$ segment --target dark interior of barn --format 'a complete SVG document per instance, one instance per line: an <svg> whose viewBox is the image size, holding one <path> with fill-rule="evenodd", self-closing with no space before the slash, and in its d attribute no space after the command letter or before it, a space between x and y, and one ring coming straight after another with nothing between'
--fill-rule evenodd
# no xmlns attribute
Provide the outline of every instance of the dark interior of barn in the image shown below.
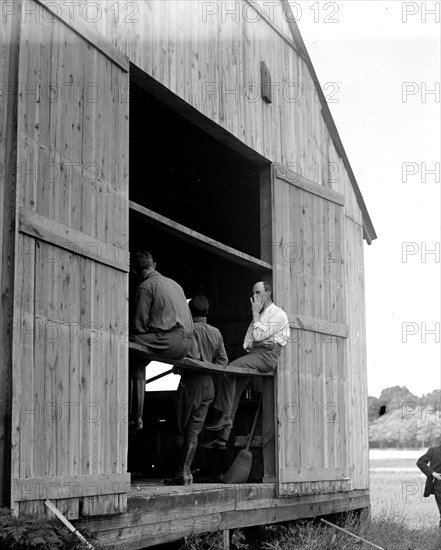
<svg viewBox="0 0 441 550"><path fill-rule="evenodd" d="M131 89L130 106L130 199L189 228L260 259L260 221L259 168L234 150L215 139L163 103L134 84Z"/></svg>
<svg viewBox="0 0 441 550"><path fill-rule="evenodd" d="M179 224L256 258L261 258L260 182L261 168L230 147L219 141L133 82L130 97L130 200ZM176 233L171 234L132 210L130 214L130 253L143 249L152 253L160 273L175 280L183 287L186 297L202 294L208 297L210 304L208 321L222 332L229 361L243 354L243 338L250 320L250 297L253 284L262 279L270 281L270 273L257 266L246 266L190 242ZM174 423L174 391L148 392L148 384L144 408L144 429L129 438L129 472L154 480L173 474L178 454L175 446ZM217 476L228 468L239 448L234 446L235 435L248 435L257 405L261 380L257 376L242 398L227 451L199 449L192 466L199 473L194 476L195 481L217 481ZM255 456L250 481L262 481L262 449L251 449ZM130 317L139 282L132 274L129 281ZM200 442L212 438L204 429L199 438ZM261 434L261 419L255 433ZM213 414L210 409L207 419Z"/></svg>

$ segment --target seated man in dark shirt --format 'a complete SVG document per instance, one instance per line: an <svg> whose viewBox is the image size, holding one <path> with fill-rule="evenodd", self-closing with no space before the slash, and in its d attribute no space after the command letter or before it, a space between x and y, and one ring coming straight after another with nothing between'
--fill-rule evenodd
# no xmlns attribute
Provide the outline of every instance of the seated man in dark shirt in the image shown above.
<svg viewBox="0 0 441 550"><path fill-rule="evenodd" d="M173 359L181 359L189 354L192 345L196 345L194 337L194 327L187 301L181 286L171 279L163 276L156 271L156 264L148 251L139 251L134 254L133 270L141 281L137 291L135 311L130 332L130 341L146 346L149 352ZM131 415L135 430L142 430L142 419L145 389L145 372L146 360L132 360L129 367L132 387L131 394Z"/></svg>
<svg viewBox="0 0 441 550"><path fill-rule="evenodd" d="M207 374L186 370L181 373L181 379L177 394L177 425L178 433L183 444L179 465L174 477L163 482L168 485L186 485L192 483L191 464L195 454L199 435L204 424L209 405L214 400L214 386L211 374ZM200 295L195 295L189 303L189 307L192 314L196 339L201 360L221 365L228 365L228 358L226 353L222 336L218 329L208 324L206 318L209 308L209 303L207 297Z"/></svg>

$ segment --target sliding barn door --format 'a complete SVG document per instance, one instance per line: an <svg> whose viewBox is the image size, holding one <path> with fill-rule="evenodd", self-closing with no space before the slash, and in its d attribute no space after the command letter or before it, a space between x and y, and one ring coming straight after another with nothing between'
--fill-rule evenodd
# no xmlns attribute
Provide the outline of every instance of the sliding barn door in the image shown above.
<svg viewBox="0 0 441 550"><path fill-rule="evenodd" d="M292 179L276 171L273 193L273 263L274 267L273 278L275 302L288 312L291 329L291 339L283 353L277 372L278 446L278 489L280 495L319 493L334 493L348 487L350 475L347 456L346 387L346 355L347 329L345 315L342 246L342 225L343 195L299 177Z"/></svg>
<svg viewBox="0 0 441 550"><path fill-rule="evenodd" d="M57 17L40 2L26 0L21 21L19 65L17 208L13 358L12 507L16 513L45 514L44 499L49 498L69 518L119 512L125 509L130 479L127 473L127 397L128 233L127 173L128 153L128 104L121 99L128 89L128 62L88 28L81 29Z"/></svg>

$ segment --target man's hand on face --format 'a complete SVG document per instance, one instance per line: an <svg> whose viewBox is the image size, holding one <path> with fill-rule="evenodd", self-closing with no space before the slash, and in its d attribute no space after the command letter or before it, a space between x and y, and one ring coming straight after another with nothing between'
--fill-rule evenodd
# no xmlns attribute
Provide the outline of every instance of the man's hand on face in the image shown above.
<svg viewBox="0 0 441 550"><path fill-rule="evenodd" d="M260 296L257 295L250 298L251 303L251 307L253 315L253 318L257 313L257 317L262 309L262 305L261 301Z"/></svg>

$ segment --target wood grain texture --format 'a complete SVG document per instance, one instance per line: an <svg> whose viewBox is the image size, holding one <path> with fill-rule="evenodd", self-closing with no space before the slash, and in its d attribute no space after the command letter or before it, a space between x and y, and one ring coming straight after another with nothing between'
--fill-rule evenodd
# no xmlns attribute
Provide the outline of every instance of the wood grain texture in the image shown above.
<svg viewBox="0 0 441 550"><path fill-rule="evenodd" d="M262 2L226 2L213 10L198 0L159 2L152 0L136 3L139 9L134 17L120 17L127 8L122 1L110 4L104 0L99 0L102 16L98 21L87 21L87 28L101 32L108 41L127 56L131 62L176 94L196 111L203 114L236 137L253 151L273 162L329 189L341 192L354 203L356 213L362 213L367 240L375 238L373 226L323 94L318 89L318 81L296 25L292 25L284 1L278 5ZM265 61L271 73L274 87L274 102L270 105L263 105L259 93L252 93L252 88L260 82L260 61ZM115 5L119 6L119 19L115 14Z"/></svg>
<svg viewBox="0 0 441 550"><path fill-rule="evenodd" d="M19 98L18 64L21 9L20 3L16 2L16 14L0 19L0 48L2 55L0 66L0 82L3 87L2 102L0 113L0 190L0 287L1 302L0 323L0 336L2 344L2 360L0 364L0 401L2 408L0 415L0 506L8 506L10 501L11 453L12 376L12 339L14 327L13 320L14 296L14 266L17 249L15 231L17 152L17 114Z"/></svg>
<svg viewBox="0 0 441 550"><path fill-rule="evenodd" d="M31 477L17 479L13 477L12 484L14 491L14 500L22 502L26 501L41 500L48 498L55 500L83 497L86 495L94 495L99 496L111 494L126 493L130 490L130 474L99 474L86 476L85 475L73 476L64 475L56 476L35 478Z"/></svg>
<svg viewBox="0 0 441 550"><path fill-rule="evenodd" d="M129 203L131 212L142 219L146 222L162 229L168 233L172 234L185 241L190 242L201 248L208 250L218 255L244 266L262 270L271 270L271 264L242 252L199 233L130 200Z"/></svg>
<svg viewBox="0 0 441 550"><path fill-rule="evenodd" d="M330 488L308 476L301 483L289 482L293 471L332 471L356 465L349 480L337 480L333 491L368 487L365 341L363 251L363 230L369 234L369 220L333 126L310 90L316 83L299 45L285 39L289 28L279 9L272 24L268 5L260 3L265 15L252 22L243 17L204 16L202 2L158 2L145 0L130 20L125 2L99 2L103 17L74 30L61 21L31 25L24 21L21 28L20 79L31 84L37 93L20 97L17 164L21 170L18 204L34 215L55 225L51 236L30 230L17 236L14 246L22 255L15 259L15 285L24 291L15 297L14 321L20 329L13 342L13 364L22 365L14 374L14 399L28 404L44 397L41 422L26 408L26 422L20 434L18 420L13 427L12 457L19 476L94 475L103 472L125 473L127 433L124 423L89 416L108 409L114 401L124 407L127 394L127 343L120 337L127 320L127 275L110 264L65 248L53 236L66 226L74 240L89 234L93 242L128 251L128 183L121 174L128 161L128 105L116 99L112 90L128 85L126 57L176 95L182 114L261 163L275 163L282 171L273 182L273 216L263 211L261 229L272 253L261 261L227 250L227 256L273 274L275 302L293 315L291 340L282 357L275 391L278 415L278 465L288 473L280 492L301 494L325 491ZM253 92L252 84L260 81L260 61L266 62L275 86L272 104L266 105ZM75 100L48 101L49 82L73 82L82 90ZM124 504L124 497L109 499L91 496L83 502L86 513L109 512ZM47 329L69 328L57 341L47 337L23 343L28 335L40 327L47 336ZM103 93L99 100L89 102L85 91L98 82ZM59 498L59 507L78 513L78 499L71 503ZM29 502L14 508L39 513L40 503ZM23 452L31 436L35 445L28 461ZM67 398L72 401L59 419L57 406ZM208 524L220 523L216 512L205 517ZM243 7L246 3L229 2L229 8ZM213 93L207 96L205 86L211 82ZM190 235L194 242L205 242L201 236ZM155 220L165 228L171 220ZM178 234L185 234L185 228L174 227ZM260 519L273 517L268 510ZM115 5L121 10L116 22ZM300 90L294 101L289 94Z"/></svg>
<svg viewBox="0 0 441 550"><path fill-rule="evenodd" d="M336 192L315 182L310 180L299 174L292 173L288 170L284 170L280 167L277 167L275 172L277 178L307 191L320 197L326 198L328 200L334 202L343 206L345 203L345 197L342 193Z"/></svg>
<svg viewBox="0 0 441 550"><path fill-rule="evenodd" d="M94 238L87 234L55 221L51 218L37 214L24 208L20 208L19 215L19 230L40 240L57 246L75 254L83 256L92 260L109 266L128 273L130 268L127 262L127 254L126 250L118 250L104 241ZM118 257L122 258L122 261L114 261ZM93 219L93 215L89 218Z"/></svg>
<svg viewBox="0 0 441 550"><path fill-rule="evenodd" d="M93 519L79 521L75 526L81 531L94 532L100 544L105 548L129 548L138 549L175 540L191 534L204 533L211 531L240 528L256 525L262 525L366 507L370 504L368 491L336 492L332 494L291 495L283 498L277 498L274 484L252 484L225 486L206 485L202 484L185 487L176 487L171 490L164 487L143 487L129 498L128 512L112 519ZM173 507L169 506L173 500Z"/></svg>
<svg viewBox="0 0 441 550"><path fill-rule="evenodd" d="M277 173L274 182L275 217L273 222L274 260L274 294L276 302L288 312L291 329L291 339L281 358L277 372L279 444L278 457L279 495L289 495L292 490L291 483L296 482L295 492L333 492L335 485L323 482L335 481L342 483L340 472L353 472L348 455L347 410L344 405L348 397L347 365L344 352L350 332L350 324L346 323L345 297L343 221L343 201L335 201L335 196L315 192L307 186L302 187L295 185L285 178L278 178ZM345 487L350 487L351 479L343 481ZM297 313L291 313L294 305Z"/></svg>
<svg viewBox="0 0 441 550"><path fill-rule="evenodd" d="M20 98L18 130L18 165L23 168L17 191L17 247L20 252L15 261L15 284L22 292L16 293L14 318L18 328L13 340L14 380L14 400L20 406L12 432L13 480L45 479L54 482L79 476L126 476L127 428L124 411L127 400L128 349L126 340L128 267L128 180L122 174L128 158L128 105L115 100L114 91L128 85L128 74L61 21L41 18L40 24L25 17L21 22L19 76L37 91ZM80 510L89 515L120 513L126 505L126 486L119 490L106 489L108 494L59 494L54 503L71 519L77 519ZM44 509L30 491L29 502L13 501L13 509L22 513L46 514ZM73 89L56 97L48 96L50 85L58 82L74 83ZM82 64L85 57L90 58L91 64Z"/></svg>
<svg viewBox="0 0 441 550"><path fill-rule="evenodd" d="M347 324L334 322L303 315L287 312L290 325L290 327L315 332L332 336L336 336L344 338L347 338L349 330Z"/></svg>
<svg viewBox="0 0 441 550"><path fill-rule="evenodd" d="M111 42L105 39L101 33L97 32L94 28L87 24L88 19L92 21L101 19L99 16L99 11L95 11L94 13L89 15L83 12L83 17L78 14L73 16L69 6L64 2L56 2L49 0L24 0L30 4L28 11L34 2L39 5L50 14L43 17L47 20L54 21L59 20L67 26L84 40L88 42L97 50L126 72L129 72L129 59L120 50L112 46ZM76 6L80 5L79 1Z"/></svg>
<svg viewBox="0 0 441 550"><path fill-rule="evenodd" d="M159 355L152 354L147 351L145 346L131 342L130 341L129 346L130 353L146 360L146 364L151 361L157 361L168 364L174 365L185 370L190 370L198 372L205 372L235 374L239 376L256 376L271 377L274 375L269 372L263 373L247 367L234 367L230 365L219 365L215 364L188 358L178 360L165 358Z"/></svg>

